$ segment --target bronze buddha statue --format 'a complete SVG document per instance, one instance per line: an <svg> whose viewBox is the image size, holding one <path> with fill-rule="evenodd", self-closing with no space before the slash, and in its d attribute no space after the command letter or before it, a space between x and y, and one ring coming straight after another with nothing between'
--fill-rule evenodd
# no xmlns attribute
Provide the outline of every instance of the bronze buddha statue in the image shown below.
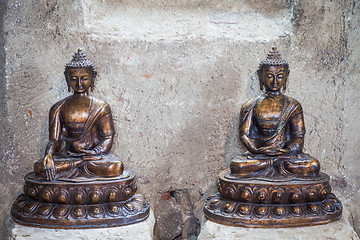
<svg viewBox="0 0 360 240"><path fill-rule="evenodd" d="M318 160L307 154L303 153L305 130L304 120L302 107L298 101L281 93L286 89L290 69L287 63L274 47L265 60L261 62L257 72L261 90L265 89L265 93L246 102L241 109L239 130L240 140L249 152L235 157L230 161L230 168L220 173L218 180L218 193L209 197L205 203L204 210L206 217L211 220L222 224L249 227L292 227L327 223L341 218L342 212L342 204L331 192L328 175L320 172L320 164Z"/></svg>
<svg viewBox="0 0 360 240"><path fill-rule="evenodd" d="M124 168L123 164L118 157L110 153L113 141L113 137L115 133L113 123L112 115L110 107L106 102L89 95L89 90L94 88L94 83L97 73L93 64L88 60L83 52L79 49L74 55L72 60L66 64L64 72L69 91L72 89L74 94L58 102L51 107L49 115L49 141L45 153L44 159L36 162L34 166L34 171L36 175L46 177L47 180L52 180L59 177L74 178L78 176L83 176L92 178L103 177L115 177L120 176L123 172Z"/></svg>
<svg viewBox="0 0 360 240"><path fill-rule="evenodd" d="M240 114L240 139L249 152L245 154L232 159L230 165L231 173L238 176L244 177L267 176L273 176L279 173L285 175L292 175L300 177L311 176L319 173L320 167L319 161L309 155L302 152L304 143L305 127L302 107L300 103L296 100L283 94L281 90L285 91L290 70L287 62L281 59L280 55L275 49L268 54L266 60L262 61L257 72L259 78L261 91L265 88L265 93L258 97L251 99L242 106Z"/></svg>
<svg viewBox="0 0 360 240"><path fill-rule="evenodd" d="M139 222L146 219L150 212L150 205L146 198L136 193L135 175L129 170L124 171L124 165L118 157L110 152L115 132L110 106L105 102L90 95L89 90L94 88L94 82L96 75L95 67L87 58L85 54L79 49L74 55L72 60L66 64L64 73L68 86L68 90L73 90L74 94L58 102L51 107L49 115L49 141L47 145L44 158L34 162L34 172L25 175L24 193L17 198L11 209L11 216L18 223L30 226L52 228L87 228L120 226Z"/></svg>

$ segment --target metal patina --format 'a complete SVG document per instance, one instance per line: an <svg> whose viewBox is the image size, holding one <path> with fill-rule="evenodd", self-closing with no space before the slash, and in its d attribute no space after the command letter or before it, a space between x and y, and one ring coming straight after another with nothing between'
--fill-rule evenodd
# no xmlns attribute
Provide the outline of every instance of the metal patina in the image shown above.
<svg viewBox="0 0 360 240"><path fill-rule="evenodd" d="M110 152L115 134L110 106L105 102L90 95L89 90L94 88L94 84L97 73L93 64L89 61L84 53L79 49L74 55L72 60L66 65L64 74L67 82L69 91L73 90L74 94L60 101L51 107L49 114L49 139L44 158L35 162L34 171L25 176L24 194L20 195L12 206L11 213L12 218L18 223L30 226L53 228L87 228L120 226L139 222L146 219L150 212L150 205L146 198L136 193L135 175L130 171L124 171L124 165L118 157Z"/></svg>
<svg viewBox="0 0 360 240"><path fill-rule="evenodd" d="M231 160L229 169L221 173L218 179L218 193L209 197L205 203L204 210L206 217L215 222L228 225L251 227L292 227L322 224L340 219L342 215L342 204L331 192L328 175L320 172L320 164L318 160L308 154L303 153L305 130L303 111L300 103L296 100L283 94L286 88L290 71L288 63L282 59L278 51L274 47L265 60L261 62L257 72L259 78L261 91L265 89L265 93L247 102L241 107L239 132L241 141L247 149L247 153L237 156Z"/></svg>

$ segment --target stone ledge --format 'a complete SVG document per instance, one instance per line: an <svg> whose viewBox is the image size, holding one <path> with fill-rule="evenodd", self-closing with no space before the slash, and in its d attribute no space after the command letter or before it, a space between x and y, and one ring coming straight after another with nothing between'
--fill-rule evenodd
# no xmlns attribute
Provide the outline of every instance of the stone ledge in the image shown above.
<svg viewBox="0 0 360 240"><path fill-rule="evenodd" d="M208 220L204 222L198 240L209 240L213 239L220 240L234 240L241 239L262 240L266 238L268 240L282 239L293 240L326 239L337 240L344 239L359 240L359 238L345 216L339 220L328 224L294 228L249 228L228 226L216 223Z"/></svg>
<svg viewBox="0 0 360 240"><path fill-rule="evenodd" d="M82 229L53 229L39 228L29 227L17 224L16 223L12 224L9 230L10 233L9 240L35 240L39 239L48 240L63 240L71 238L75 240L90 239L113 240L139 240L141 235L141 239L148 240L153 239L153 231L155 223L154 212L151 210L148 218L144 221L139 223L118 227L104 228Z"/></svg>
<svg viewBox="0 0 360 240"><path fill-rule="evenodd" d="M125 41L133 40L154 41L180 41L206 39L226 38L237 41L249 41L249 42L278 40L280 36L285 37L293 33L293 29L291 21L291 13L287 8L277 11L277 14L270 17L250 7L245 8L244 6L233 10L225 10L218 6L199 8L172 8L164 10L163 8L127 6L119 3L98 1L84 1L82 6L86 30L94 39L111 39Z"/></svg>

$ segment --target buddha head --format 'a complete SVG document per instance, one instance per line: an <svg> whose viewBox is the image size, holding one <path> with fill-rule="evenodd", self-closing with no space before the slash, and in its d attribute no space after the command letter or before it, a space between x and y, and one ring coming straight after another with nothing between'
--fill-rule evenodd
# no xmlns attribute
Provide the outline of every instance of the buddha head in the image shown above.
<svg viewBox="0 0 360 240"><path fill-rule="evenodd" d="M77 92L86 92L89 88L94 89L94 83L97 73L95 70L95 67L93 63L87 59L86 55L80 48L74 54L72 60L66 64L64 73L68 87L69 93L72 89Z"/></svg>
<svg viewBox="0 0 360 240"><path fill-rule="evenodd" d="M267 91L278 91L282 88L285 92L287 85L288 77L290 72L288 63L282 59L280 53L276 49L274 46L268 54L266 59L261 62L258 68L257 73L259 80L260 86L260 90L264 90L264 85L266 90Z"/></svg>

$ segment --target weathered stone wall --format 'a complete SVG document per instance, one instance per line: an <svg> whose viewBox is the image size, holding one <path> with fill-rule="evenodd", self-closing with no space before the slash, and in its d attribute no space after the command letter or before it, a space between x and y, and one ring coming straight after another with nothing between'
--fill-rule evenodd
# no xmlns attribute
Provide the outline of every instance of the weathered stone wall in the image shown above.
<svg viewBox="0 0 360 240"><path fill-rule="evenodd" d="M304 108L307 131L305 149L321 161L323 171L331 175L334 191L350 207L358 232L360 227L358 219L359 177L358 151L360 126L357 120L360 106L359 95L359 24L360 4L355 1L287 1L274 0L260 1L207 1L203 0L185 1L166 1L144 0L140 1L60 0L24 1L8 0L1 2L0 17L4 31L0 31L0 96L1 147L0 180L0 222L3 223L13 200L21 191L24 175L32 170L33 163L43 155L47 140L47 114L51 105L68 95L63 75L64 64L69 61L77 47L82 47L97 68L98 74L94 95L103 99L111 105L117 132L113 152L122 158L127 168L132 170L137 174L139 191L147 196L153 205L160 228L156 233L164 239L172 239L181 234L186 235L181 226L191 214L191 205L196 203L214 183L219 172L227 167L232 156L245 150L239 143L237 134L238 114L242 103L260 93L255 73L258 64L274 44L290 64L291 73L287 94L299 100ZM171 225L175 231L168 231Z"/></svg>

